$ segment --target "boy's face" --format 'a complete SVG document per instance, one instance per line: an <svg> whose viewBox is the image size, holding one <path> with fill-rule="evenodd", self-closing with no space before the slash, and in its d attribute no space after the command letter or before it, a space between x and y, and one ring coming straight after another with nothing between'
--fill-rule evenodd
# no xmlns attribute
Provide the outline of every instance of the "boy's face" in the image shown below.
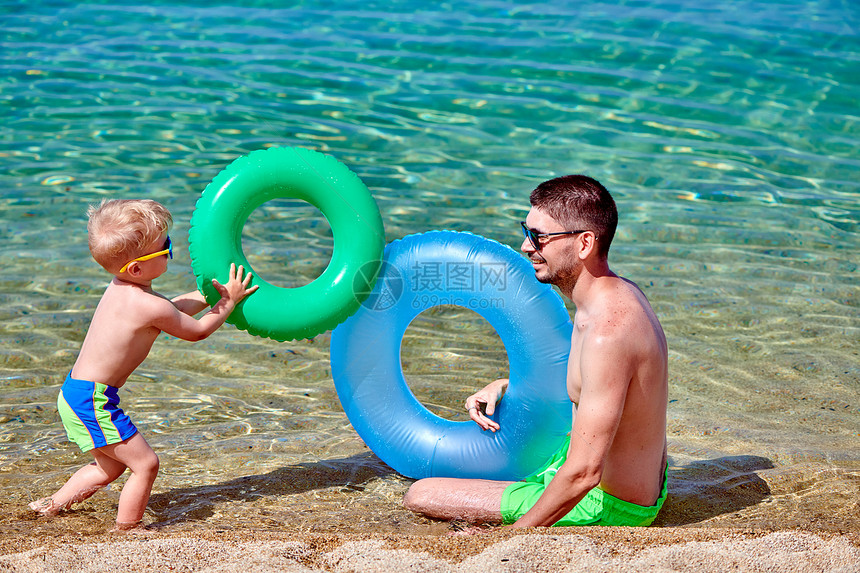
<svg viewBox="0 0 860 573"><path fill-rule="evenodd" d="M130 262L127 266L127 272L137 275L144 279L151 280L158 277L166 271L169 258L172 258L172 247L170 239L166 232L148 246L146 250L147 254L137 258Z"/></svg>

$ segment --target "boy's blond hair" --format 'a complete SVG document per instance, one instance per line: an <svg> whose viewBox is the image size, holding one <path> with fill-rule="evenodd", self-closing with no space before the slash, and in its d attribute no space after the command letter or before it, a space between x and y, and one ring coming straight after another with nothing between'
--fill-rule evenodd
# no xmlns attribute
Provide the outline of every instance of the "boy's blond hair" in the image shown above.
<svg viewBox="0 0 860 573"><path fill-rule="evenodd" d="M164 233L169 230L173 222L172 216L166 207L153 200L115 200L104 200L97 206L93 205L88 208L88 243L93 258L109 272L116 273L124 265L133 259L146 254L145 250Z"/></svg>

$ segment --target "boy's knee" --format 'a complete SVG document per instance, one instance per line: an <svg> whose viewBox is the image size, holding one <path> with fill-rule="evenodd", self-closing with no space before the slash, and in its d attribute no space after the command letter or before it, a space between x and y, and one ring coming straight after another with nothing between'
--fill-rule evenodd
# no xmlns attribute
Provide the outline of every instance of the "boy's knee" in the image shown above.
<svg viewBox="0 0 860 573"><path fill-rule="evenodd" d="M136 463L132 471L141 475L150 477L154 480L159 470L160 465L160 461L157 455L151 451L151 455L147 456Z"/></svg>
<svg viewBox="0 0 860 573"><path fill-rule="evenodd" d="M159 470L160 466L160 461L158 456L153 453L149 462L149 469L152 473L157 474Z"/></svg>

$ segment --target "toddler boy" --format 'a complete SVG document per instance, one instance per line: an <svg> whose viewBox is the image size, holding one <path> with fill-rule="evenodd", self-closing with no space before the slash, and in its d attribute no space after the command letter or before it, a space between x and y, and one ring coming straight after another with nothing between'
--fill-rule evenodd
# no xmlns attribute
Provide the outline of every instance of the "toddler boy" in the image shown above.
<svg viewBox="0 0 860 573"><path fill-rule="evenodd" d="M58 411L69 438L85 452L91 451L95 461L80 469L53 495L31 503L30 508L43 515L52 516L89 497L118 478L127 468L132 471L121 492L116 522L119 530L135 528L142 519L159 466L158 457L119 405L118 390L147 356L160 332L185 340L194 341L205 339L223 324L238 302L259 287L248 287L252 276L231 264L228 281L224 286L213 279L213 284L223 298L197 320L193 316L209 306L197 290L169 300L151 289L151 282L166 272L168 259L173 257L168 231L173 222L171 214L163 205L151 200L107 200L88 209L89 248L94 259L114 277L107 287L96 309L77 359L58 396Z"/></svg>

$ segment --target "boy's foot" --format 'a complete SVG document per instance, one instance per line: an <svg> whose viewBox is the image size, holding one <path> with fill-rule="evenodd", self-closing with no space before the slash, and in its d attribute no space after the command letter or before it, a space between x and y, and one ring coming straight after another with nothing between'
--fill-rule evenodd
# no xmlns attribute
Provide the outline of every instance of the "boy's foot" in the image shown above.
<svg viewBox="0 0 860 573"><path fill-rule="evenodd" d="M121 523L117 522L114 528L108 533L117 533L137 535L154 535L156 532L150 529L140 522L136 523Z"/></svg>
<svg viewBox="0 0 860 573"><path fill-rule="evenodd" d="M46 497L30 503L29 508L43 516L50 517L56 516L63 508L55 506L51 497Z"/></svg>

